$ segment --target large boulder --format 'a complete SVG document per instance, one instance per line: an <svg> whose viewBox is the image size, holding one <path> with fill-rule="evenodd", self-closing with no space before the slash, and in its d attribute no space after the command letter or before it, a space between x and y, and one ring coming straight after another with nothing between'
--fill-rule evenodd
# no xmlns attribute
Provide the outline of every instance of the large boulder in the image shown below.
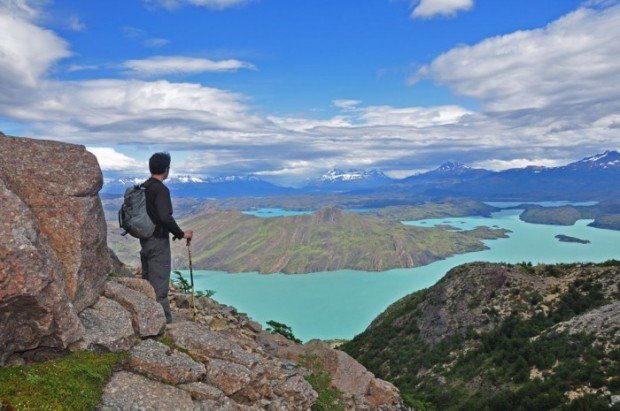
<svg viewBox="0 0 620 411"><path fill-rule="evenodd" d="M106 226L101 202L98 193L102 186L102 174L95 157L82 146L50 141L11 137L0 134L0 178L8 189L30 209L34 217L36 230L46 237L55 258L48 258L59 262L64 281L53 280L61 287L78 312L95 303L102 291L111 263L106 241ZM26 267L13 266L13 272L26 273ZM3 212L2 221L15 225L13 221ZM45 272L40 275L50 275Z"/></svg>
<svg viewBox="0 0 620 411"><path fill-rule="evenodd" d="M41 234L36 218L30 208L0 178L0 364L14 352L32 349L41 345L53 347L64 347L81 337L84 331L77 315L77 311L67 294L64 284L63 269L55 257L54 251L47 240L46 236Z"/></svg>

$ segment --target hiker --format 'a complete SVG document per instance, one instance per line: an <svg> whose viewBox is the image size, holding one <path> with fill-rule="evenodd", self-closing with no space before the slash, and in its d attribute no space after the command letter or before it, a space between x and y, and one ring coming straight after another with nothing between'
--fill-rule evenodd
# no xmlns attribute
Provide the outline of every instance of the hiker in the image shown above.
<svg viewBox="0 0 620 411"><path fill-rule="evenodd" d="M172 216L173 212L169 189L162 183L169 175L171 158L169 154L160 152L152 155L149 160L149 169L152 176L141 185L146 188L146 210L149 217L155 225L153 235L145 239L140 239L141 249L140 253L142 269L142 278L148 280L155 290L157 301L162 305L168 324L173 320L168 300L168 296L171 266L171 256L169 235L172 234L174 239L186 239L189 245L193 235L193 230L182 231Z"/></svg>

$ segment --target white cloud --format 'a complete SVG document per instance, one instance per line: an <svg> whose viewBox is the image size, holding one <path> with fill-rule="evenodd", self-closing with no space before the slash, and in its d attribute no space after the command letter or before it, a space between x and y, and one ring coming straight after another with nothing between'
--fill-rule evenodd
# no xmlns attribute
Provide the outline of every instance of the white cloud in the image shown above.
<svg viewBox="0 0 620 411"><path fill-rule="evenodd" d="M219 10L244 5L252 1L253 0L144 0L145 4L150 7L157 6L169 9L174 9L184 5L191 5L201 7L205 7L210 9Z"/></svg>
<svg viewBox="0 0 620 411"><path fill-rule="evenodd" d="M190 83L173 83L166 81L148 81L103 79L97 80L67 82L45 82L40 84L32 104L6 106L4 112L12 118L37 124L38 129L46 133L62 131L61 136L67 140L77 140L98 141L103 133L117 134L119 140L133 137L139 139L136 130L141 130L143 137L148 137L150 141L172 141L180 136L166 134L176 127L204 130L229 130L254 126L261 121L247 114L242 95ZM190 140L196 137L182 136Z"/></svg>
<svg viewBox="0 0 620 411"><path fill-rule="evenodd" d="M428 108L422 107L414 107L396 108L388 106L372 106L362 109L361 118L367 126L386 126L395 125L415 127L424 127L444 125L458 123L462 117L469 114L473 114L473 112L458 106L437 106Z"/></svg>
<svg viewBox="0 0 620 411"><path fill-rule="evenodd" d="M51 31L43 29L24 19L18 18L10 14L4 14L0 12L0 33L2 33L2 41L0 41L0 84L0 94L6 94L9 89L14 89L21 86L34 87L40 79L56 61L70 55L68 45Z"/></svg>
<svg viewBox="0 0 620 411"><path fill-rule="evenodd" d="M525 109L543 109L547 107L564 107L570 105L593 108L598 104L609 104L610 110L617 110L620 99L620 88L616 87L620 82L620 6L603 10L579 9L555 21L544 28L514 33L487 39L475 45L457 47L443 54L416 74L414 78L429 77L448 86L458 94L479 99L486 103L486 108L491 111L501 111ZM570 114L582 113L581 107Z"/></svg>
<svg viewBox="0 0 620 411"><path fill-rule="evenodd" d="M87 147L87 150L94 154L96 157L102 170L107 171L139 172L145 173L143 171L149 168L147 162L142 162L124 154L119 152L113 148L109 147Z"/></svg>
<svg viewBox="0 0 620 411"><path fill-rule="evenodd" d="M339 109L348 110L354 109L362 103L362 101L361 100L349 99L338 99L332 101L332 104Z"/></svg>
<svg viewBox="0 0 620 411"><path fill-rule="evenodd" d="M460 11L465 11L471 9L474 4L474 0L420 0L418 4L414 9L412 13L412 17L417 18L431 18L439 15L446 16L451 16Z"/></svg>
<svg viewBox="0 0 620 411"><path fill-rule="evenodd" d="M0 3L0 14L10 15L20 19L31 20L39 16L39 11L38 7L43 0L36 1L18 0L2 0Z"/></svg>
<svg viewBox="0 0 620 411"><path fill-rule="evenodd" d="M178 56L155 56L147 59L137 60L129 60L123 63L122 66L134 72L147 76L184 73L222 72L231 71L235 71L241 69L255 69L254 64L232 59L215 61L207 59Z"/></svg>
<svg viewBox="0 0 620 411"><path fill-rule="evenodd" d="M554 159L536 158L532 159L522 158L517 158L508 160L497 159L493 159L476 162L471 164L474 167L498 171L515 168L521 168L529 166L557 167L571 162L571 159Z"/></svg>
<svg viewBox="0 0 620 411"><path fill-rule="evenodd" d="M80 32L85 30L86 26L84 22L77 16L76 15L72 15L69 19L68 24L68 28L73 31Z"/></svg>

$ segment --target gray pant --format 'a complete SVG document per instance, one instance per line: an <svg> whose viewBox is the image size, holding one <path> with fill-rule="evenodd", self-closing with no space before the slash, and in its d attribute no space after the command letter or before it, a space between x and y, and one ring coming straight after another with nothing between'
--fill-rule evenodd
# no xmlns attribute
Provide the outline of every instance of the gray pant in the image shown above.
<svg viewBox="0 0 620 411"><path fill-rule="evenodd" d="M151 237L145 240L140 240L141 245L141 249L140 253L142 269L142 278L148 280L153 287L156 295L157 301L162 305L167 320L169 323L172 319L168 298L171 264L171 259L170 242L169 238L161 238Z"/></svg>

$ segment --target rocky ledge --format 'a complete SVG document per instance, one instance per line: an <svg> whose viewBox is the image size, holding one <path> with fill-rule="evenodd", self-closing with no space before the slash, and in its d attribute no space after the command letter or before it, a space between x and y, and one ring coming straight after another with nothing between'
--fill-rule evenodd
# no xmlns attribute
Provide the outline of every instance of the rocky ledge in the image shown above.
<svg viewBox="0 0 620 411"><path fill-rule="evenodd" d="M163 314L158 304L148 297L150 285L146 281L135 278L118 278L109 282L105 287L120 290L116 295L101 296L96 305L86 310L89 316L99 318L99 322L83 321L87 336L71 348L118 351L120 347L129 352L129 358L120 370L115 373L105 387L100 410L139 409L238 410L296 410L311 409L319 395L305 378L314 371L303 366L308 359L315 361L332 378L332 386L342 394L342 402L346 409L383 410L405 410L397 389L389 383L378 379L348 355L316 340L303 345L292 342L279 335L263 331L261 325L236 310L205 297L195 298L196 314L190 309L190 296L173 291L170 298L175 320L165 326L158 335L140 338L140 329L135 326L142 321L158 323ZM141 311L126 309L120 295L130 291L141 294L145 308ZM126 286L131 281L133 290ZM112 309L116 315L106 313Z"/></svg>

